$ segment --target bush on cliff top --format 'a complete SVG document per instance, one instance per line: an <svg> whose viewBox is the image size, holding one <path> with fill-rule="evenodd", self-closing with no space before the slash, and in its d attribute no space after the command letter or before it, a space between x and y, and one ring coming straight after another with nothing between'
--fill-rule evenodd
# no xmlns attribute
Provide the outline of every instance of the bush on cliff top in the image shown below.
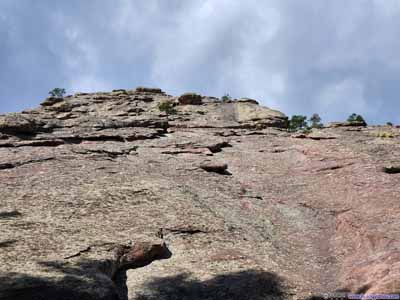
<svg viewBox="0 0 400 300"><path fill-rule="evenodd" d="M289 131L295 131L305 129L307 128L307 117L302 115L293 115L291 119L289 121L289 128L288 126Z"/></svg>
<svg viewBox="0 0 400 300"><path fill-rule="evenodd" d="M55 88L49 92L50 96L53 97L60 98L64 97L64 96L66 92L67 91L63 88Z"/></svg>
<svg viewBox="0 0 400 300"><path fill-rule="evenodd" d="M366 124L366 123L364 119L361 115L353 113L354 114L352 114L348 117L347 122L352 123L362 123Z"/></svg>

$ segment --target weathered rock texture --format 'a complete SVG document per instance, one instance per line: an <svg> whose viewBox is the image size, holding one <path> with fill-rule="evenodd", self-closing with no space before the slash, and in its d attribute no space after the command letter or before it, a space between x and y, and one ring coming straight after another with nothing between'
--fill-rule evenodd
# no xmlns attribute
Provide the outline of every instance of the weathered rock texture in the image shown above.
<svg viewBox="0 0 400 300"><path fill-rule="evenodd" d="M370 293L399 293L400 287L399 217L400 173L393 171L400 168L399 129L388 127L348 127L326 128L307 135L297 135L286 132L287 118L281 113L258 105L256 101L248 99L223 103L214 98L204 97L193 106L157 89L139 88L133 91L117 90L110 93L79 94L61 99L47 99L40 108L0 117L0 299L125 299L158 300L169 299L304 299L335 291ZM158 103L167 100L176 102L175 113L169 115L158 110ZM392 138L379 138L379 131L390 131Z"/></svg>

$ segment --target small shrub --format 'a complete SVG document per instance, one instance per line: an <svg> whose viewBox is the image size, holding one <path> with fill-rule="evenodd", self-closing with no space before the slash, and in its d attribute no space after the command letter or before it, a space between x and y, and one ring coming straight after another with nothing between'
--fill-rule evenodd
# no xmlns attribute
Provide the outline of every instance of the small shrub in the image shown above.
<svg viewBox="0 0 400 300"><path fill-rule="evenodd" d="M159 110L168 114L172 114L176 113L176 111L174 107L174 102L172 101L167 101L169 100L161 102L158 104L158 108Z"/></svg>
<svg viewBox="0 0 400 300"><path fill-rule="evenodd" d="M352 113L354 114L352 114L348 117L347 122L352 123L361 123L366 124L366 122L362 116L358 114Z"/></svg>
<svg viewBox="0 0 400 300"><path fill-rule="evenodd" d="M293 115L291 119L289 121L289 125L288 129L293 132L299 130L307 129L308 128L307 123L307 117L302 115Z"/></svg>
<svg viewBox="0 0 400 300"><path fill-rule="evenodd" d="M67 91L63 88L55 88L49 92L49 93L51 97L63 98L66 92Z"/></svg>
<svg viewBox="0 0 400 300"><path fill-rule="evenodd" d="M222 102L228 102L232 100L232 98L228 93L226 94L225 95L221 97Z"/></svg>
<svg viewBox="0 0 400 300"><path fill-rule="evenodd" d="M318 114L314 113L316 114L313 114L310 118L308 122L310 123L310 127L313 128L322 128L323 126L323 124L321 122L321 118Z"/></svg>
<svg viewBox="0 0 400 300"><path fill-rule="evenodd" d="M386 125L389 126L393 126L393 123L391 122L387 122Z"/></svg>

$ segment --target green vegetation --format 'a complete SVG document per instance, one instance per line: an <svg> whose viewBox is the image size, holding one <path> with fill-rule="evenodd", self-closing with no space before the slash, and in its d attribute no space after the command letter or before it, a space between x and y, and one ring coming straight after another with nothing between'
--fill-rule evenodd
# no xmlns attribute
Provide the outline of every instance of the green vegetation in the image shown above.
<svg viewBox="0 0 400 300"><path fill-rule="evenodd" d="M228 93L226 94L225 95L221 97L222 102L227 102L232 100L232 98Z"/></svg>
<svg viewBox="0 0 400 300"><path fill-rule="evenodd" d="M307 123L307 117L302 115L293 115L291 119L289 121L289 125L288 130L293 132L296 131L306 129L308 128Z"/></svg>
<svg viewBox="0 0 400 300"><path fill-rule="evenodd" d="M308 121L310 124L310 128L322 128L323 126L323 124L321 122L321 117L316 113L314 113L310 118Z"/></svg>
<svg viewBox="0 0 400 300"><path fill-rule="evenodd" d="M158 104L158 108L159 110L168 114L175 114L176 112L175 108L173 107L175 106L173 101L169 100L161 102Z"/></svg>
<svg viewBox="0 0 400 300"><path fill-rule="evenodd" d="M366 124L366 123L363 117L360 115L354 113L352 114L348 117L347 122L354 123L362 123Z"/></svg>
<svg viewBox="0 0 400 300"><path fill-rule="evenodd" d="M62 88L55 88L49 92L50 96L52 97L63 98L66 92L66 90Z"/></svg>
<svg viewBox="0 0 400 300"><path fill-rule="evenodd" d="M386 125L389 126L393 126L393 123L391 122L387 122Z"/></svg>

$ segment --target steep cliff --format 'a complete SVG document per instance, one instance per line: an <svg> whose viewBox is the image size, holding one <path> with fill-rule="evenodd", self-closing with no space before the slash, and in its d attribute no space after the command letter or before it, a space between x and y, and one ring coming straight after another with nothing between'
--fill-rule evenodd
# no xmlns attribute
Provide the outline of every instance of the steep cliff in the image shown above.
<svg viewBox="0 0 400 300"><path fill-rule="evenodd" d="M370 127L338 126L313 131L309 135L288 133L286 115L262 106L250 99L222 102L215 98L188 94L177 97L170 96L158 89L139 88L135 90L117 90L109 93L79 94L62 98L48 98L36 109L0 116L0 299L148 299L305 299L336 291L359 293L400 293L399 215L400 174L400 130L393 127Z"/></svg>

